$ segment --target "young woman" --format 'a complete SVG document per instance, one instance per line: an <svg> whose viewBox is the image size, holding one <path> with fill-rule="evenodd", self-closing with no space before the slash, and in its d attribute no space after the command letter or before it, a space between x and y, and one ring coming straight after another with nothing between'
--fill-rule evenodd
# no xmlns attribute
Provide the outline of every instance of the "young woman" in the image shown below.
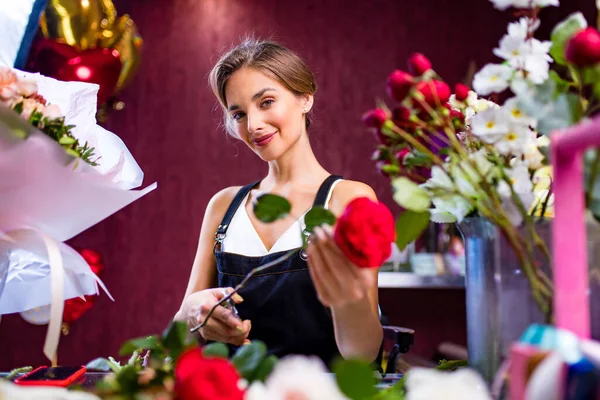
<svg viewBox="0 0 600 400"><path fill-rule="evenodd" d="M270 352L280 356L291 354L317 355L328 364L337 355L375 361L382 342L382 329L378 316L377 269L359 269L343 255L333 240L331 226L318 227L312 236L306 253L300 251L303 216L313 205L323 205L336 215L340 215L348 202L357 197L377 198L372 189L363 183L342 179L327 172L316 159L309 142L309 114L313 105L316 85L313 73L300 57L285 47L270 41L247 40L225 54L214 67L210 75L210 84L224 111L227 132L242 141L268 165L268 174L259 181L242 187L229 187L218 192L209 202L202 225L197 252L184 300L175 318L186 321L191 328L204 320L209 310L253 268L275 259L291 249L299 249L292 257L249 281L234 299L240 318L220 305L200 332L202 339L240 345L254 339L265 342ZM291 217L264 225L253 214L253 200L264 191L281 195L292 203Z"/></svg>

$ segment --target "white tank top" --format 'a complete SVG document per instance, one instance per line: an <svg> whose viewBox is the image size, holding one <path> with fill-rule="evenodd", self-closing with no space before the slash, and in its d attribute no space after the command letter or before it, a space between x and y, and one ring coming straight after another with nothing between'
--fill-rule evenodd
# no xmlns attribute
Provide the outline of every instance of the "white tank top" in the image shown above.
<svg viewBox="0 0 600 400"><path fill-rule="evenodd" d="M291 225L277 240L274 244L268 251L251 222L245 206L247 202L250 192L249 192L242 201L240 205L235 212L227 229L227 233L221 245L221 251L230 253L234 253L246 256L263 256L274 253L302 247L301 231L305 228L304 219L304 214ZM332 184L327 196L324 207L327 209L335 186L342 179L339 179Z"/></svg>

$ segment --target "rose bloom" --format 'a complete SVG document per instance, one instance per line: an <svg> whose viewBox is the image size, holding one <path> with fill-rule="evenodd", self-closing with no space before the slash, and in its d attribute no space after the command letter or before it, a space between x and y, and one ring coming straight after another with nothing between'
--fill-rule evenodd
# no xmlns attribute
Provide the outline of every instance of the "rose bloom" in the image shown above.
<svg viewBox="0 0 600 400"><path fill-rule="evenodd" d="M243 400L244 396L244 392L238 385L240 378L235 368L228 360L220 358L207 358L203 356L200 348L196 347L183 353L176 362L175 371L175 387L176 399L181 400Z"/></svg>
<svg viewBox="0 0 600 400"><path fill-rule="evenodd" d="M53 104L52 104L45 107L42 112L43 113L43 117L48 118L49 120L53 120L63 117L62 112L58 106Z"/></svg>
<svg viewBox="0 0 600 400"><path fill-rule="evenodd" d="M12 99L18 95L17 78L16 74L10 69L4 67L0 67L0 101L6 104L8 104Z"/></svg>
<svg viewBox="0 0 600 400"><path fill-rule="evenodd" d="M365 197L359 197L349 203L338 220L335 228L334 237L335 242L349 260L360 268L379 267L390 256L395 236L395 227L394 218L391 212L383 203L374 201Z"/></svg>
<svg viewBox="0 0 600 400"><path fill-rule="evenodd" d="M29 120L34 111L44 112L44 106L40 103L34 99L24 99L21 101L23 109L22 107L21 117L26 120ZM19 103L15 103L13 107L17 105Z"/></svg>

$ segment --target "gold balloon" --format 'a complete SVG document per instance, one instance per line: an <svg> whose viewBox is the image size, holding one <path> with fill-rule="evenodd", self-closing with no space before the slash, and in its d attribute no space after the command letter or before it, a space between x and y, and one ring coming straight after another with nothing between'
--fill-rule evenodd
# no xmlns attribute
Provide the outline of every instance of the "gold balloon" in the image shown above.
<svg viewBox="0 0 600 400"><path fill-rule="evenodd" d="M41 21L41 28L43 35L47 38L58 39L70 45L83 49L95 48L103 26L116 18L116 11L111 0L49 0L43 17Z"/></svg>
<svg viewBox="0 0 600 400"><path fill-rule="evenodd" d="M135 23L130 19L128 15L124 15L119 18L120 22L116 24L122 29L114 33L119 39L110 47L118 50L122 64L122 69L115 90L119 91L130 82L140 62L141 56L141 50L143 43L143 39L138 35Z"/></svg>
<svg viewBox="0 0 600 400"><path fill-rule="evenodd" d="M128 15L118 16L112 0L49 0L45 12L40 21L41 32L45 38L54 39L76 47L82 50L92 49L97 47L115 49L119 52L122 68L116 90L118 91L129 83L139 64L143 40L139 35L135 24Z"/></svg>

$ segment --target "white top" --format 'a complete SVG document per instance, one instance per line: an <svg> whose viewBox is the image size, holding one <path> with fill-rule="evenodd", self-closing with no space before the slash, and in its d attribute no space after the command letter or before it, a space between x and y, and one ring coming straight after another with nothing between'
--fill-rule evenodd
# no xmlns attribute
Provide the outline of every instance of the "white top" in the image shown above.
<svg viewBox="0 0 600 400"><path fill-rule="evenodd" d="M250 193L248 193L244 198L233 216L227 229L225 238L221 244L221 251L230 253L234 253L247 256L263 256L274 253L302 247L301 231L305 228L304 219L304 214L298 219L279 237L270 250L267 249L255 229L249 217L245 206ZM327 209L335 186L342 179L339 179L332 184L327 196L324 207Z"/></svg>

